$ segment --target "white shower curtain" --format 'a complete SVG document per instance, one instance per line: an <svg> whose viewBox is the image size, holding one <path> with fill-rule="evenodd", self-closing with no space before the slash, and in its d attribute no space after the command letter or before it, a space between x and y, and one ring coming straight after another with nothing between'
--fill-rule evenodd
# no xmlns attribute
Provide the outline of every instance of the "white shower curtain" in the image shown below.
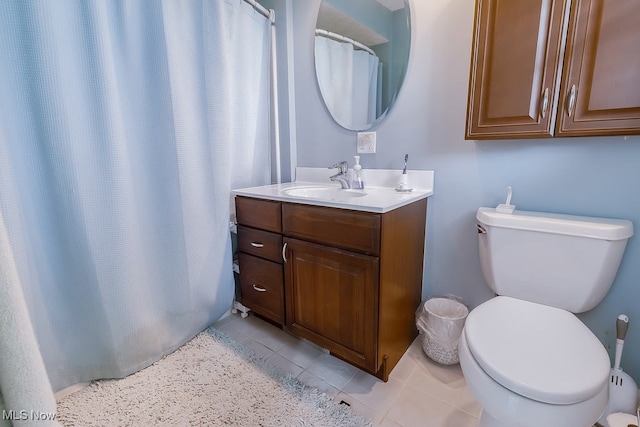
<svg viewBox="0 0 640 427"><path fill-rule="evenodd" d="M126 376L177 348L221 316L231 305L234 290L229 239L230 188L270 183L269 147L269 21L242 0L2 0L0 6L0 213L5 223L23 293L53 390L93 379Z"/></svg>
<svg viewBox="0 0 640 427"><path fill-rule="evenodd" d="M355 50L352 43L340 42L318 35L315 40L316 73L320 89L326 105L334 118L341 126L355 130L368 129L376 119L378 82L378 70L379 58L363 50Z"/></svg>

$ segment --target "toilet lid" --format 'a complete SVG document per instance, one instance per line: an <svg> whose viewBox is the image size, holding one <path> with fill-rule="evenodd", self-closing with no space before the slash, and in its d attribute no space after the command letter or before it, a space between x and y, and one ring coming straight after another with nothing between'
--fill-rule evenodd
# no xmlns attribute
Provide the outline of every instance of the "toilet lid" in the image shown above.
<svg viewBox="0 0 640 427"><path fill-rule="evenodd" d="M556 308L508 297L499 296L484 303L472 310L465 323L464 332L470 351L480 366L497 382L514 392L531 399L552 404L571 404L587 400L606 386L610 371L610 357L596 336L572 313Z"/></svg>

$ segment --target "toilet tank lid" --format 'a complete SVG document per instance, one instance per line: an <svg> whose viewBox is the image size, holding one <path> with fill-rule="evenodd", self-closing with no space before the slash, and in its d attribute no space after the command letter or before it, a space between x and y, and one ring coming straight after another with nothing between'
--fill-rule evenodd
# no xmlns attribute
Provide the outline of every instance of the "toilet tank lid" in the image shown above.
<svg viewBox="0 0 640 427"><path fill-rule="evenodd" d="M497 212L495 208L480 207L475 218L481 223L490 226L568 235L608 240L620 240L627 239L633 235L633 224L628 220L570 215L516 210L511 214Z"/></svg>

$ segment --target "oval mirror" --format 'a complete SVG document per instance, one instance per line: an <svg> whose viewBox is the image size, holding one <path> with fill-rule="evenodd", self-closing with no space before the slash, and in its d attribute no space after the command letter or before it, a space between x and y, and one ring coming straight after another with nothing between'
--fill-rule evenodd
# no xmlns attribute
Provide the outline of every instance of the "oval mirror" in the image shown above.
<svg viewBox="0 0 640 427"><path fill-rule="evenodd" d="M408 0L321 0L315 31L315 66L317 80L325 105L336 122L346 129L359 131L369 129L382 120L392 107L405 77L410 49L410 17Z"/></svg>

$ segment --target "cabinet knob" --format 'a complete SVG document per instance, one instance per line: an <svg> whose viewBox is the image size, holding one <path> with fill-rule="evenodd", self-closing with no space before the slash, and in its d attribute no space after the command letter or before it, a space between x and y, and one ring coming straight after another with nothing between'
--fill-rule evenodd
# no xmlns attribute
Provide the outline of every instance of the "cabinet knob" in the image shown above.
<svg viewBox="0 0 640 427"><path fill-rule="evenodd" d="M569 95L569 97L567 111L568 116L571 117L574 111L575 104L576 98L576 86L574 83L571 88Z"/></svg>
<svg viewBox="0 0 640 427"><path fill-rule="evenodd" d="M541 113L542 118L545 118L547 112L549 101L549 89L545 88L543 96L543 99Z"/></svg>

